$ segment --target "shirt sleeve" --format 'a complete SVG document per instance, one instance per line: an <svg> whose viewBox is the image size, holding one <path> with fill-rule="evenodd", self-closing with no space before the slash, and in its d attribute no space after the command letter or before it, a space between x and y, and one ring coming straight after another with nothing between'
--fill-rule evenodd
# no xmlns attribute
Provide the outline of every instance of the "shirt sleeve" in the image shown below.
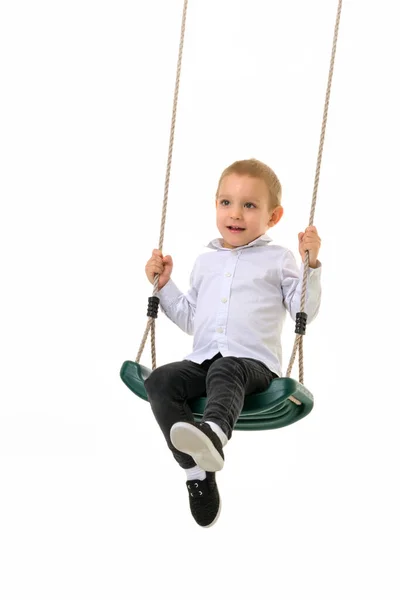
<svg viewBox="0 0 400 600"><path fill-rule="evenodd" d="M302 283L304 271L304 262L299 269L292 251L288 250L284 257L281 269L281 284L284 304L291 316L293 320L296 320L296 313L300 311L300 304L302 289ZM309 267L307 283L305 311L307 315L307 323L312 322L318 314L321 300L321 263L317 260L317 267L313 269Z"/></svg>
<svg viewBox="0 0 400 600"><path fill-rule="evenodd" d="M198 293L195 280L197 260L190 275L190 289L186 294L182 293L171 278L168 282L156 295L160 300L160 307L162 312L175 324L182 330L189 335L193 335L194 331L194 320L196 309L197 297Z"/></svg>

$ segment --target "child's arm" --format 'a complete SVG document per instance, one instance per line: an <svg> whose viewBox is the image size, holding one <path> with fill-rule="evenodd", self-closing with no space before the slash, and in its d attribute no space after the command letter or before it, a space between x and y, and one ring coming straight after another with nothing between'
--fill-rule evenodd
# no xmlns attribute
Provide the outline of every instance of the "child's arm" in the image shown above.
<svg viewBox="0 0 400 600"><path fill-rule="evenodd" d="M196 262L192 270L190 278L190 290L184 295L171 279L165 285L156 295L159 297L161 311L174 323L179 326L181 330L190 335L193 335L194 329L194 318L196 309L197 297L197 289L195 283Z"/></svg>
<svg viewBox="0 0 400 600"><path fill-rule="evenodd" d="M284 304L294 321L296 318L296 313L300 311L300 304L302 288L302 281L304 270L304 262L299 270L299 268L292 252L288 250L284 257L281 269L281 284ZM319 310L321 297L321 264L317 259L316 264L316 268L308 268L308 276L305 311L308 315L307 324L316 318Z"/></svg>

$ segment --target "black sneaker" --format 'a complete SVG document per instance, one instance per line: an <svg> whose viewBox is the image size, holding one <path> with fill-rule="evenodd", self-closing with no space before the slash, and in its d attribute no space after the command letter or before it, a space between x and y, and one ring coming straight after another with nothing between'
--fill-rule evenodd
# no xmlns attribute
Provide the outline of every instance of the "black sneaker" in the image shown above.
<svg viewBox="0 0 400 600"><path fill-rule="evenodd" d="M216 482L216 478L215 473L207 472L205 480L190 480L186 482L189 495L191 513L196 522L201 526L205 528L210 527L216 522L219 516L221 508L220 498L218 488Z"/></svg>
<svg viewBox="0 0 400 600"><path fill-rule="evenodd" d="M170 439L175 448L192 457L198 466L208 472L214 472L222 469L224 465L224 457L222 443L219 437L211 428L207 423L198 423L178 422L173 425L170 432Z"/></svg>

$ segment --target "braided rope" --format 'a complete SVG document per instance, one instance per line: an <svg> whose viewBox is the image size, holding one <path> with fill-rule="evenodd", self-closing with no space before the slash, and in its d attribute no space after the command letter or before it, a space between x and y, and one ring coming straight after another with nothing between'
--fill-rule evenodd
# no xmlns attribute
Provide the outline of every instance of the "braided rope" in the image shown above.
<svg viewBox="0 0 400 600"><path fill-rule="evenodd" d="M165 182L159 243L159 249L162 253L166 218L170 176L174 141L177 109L181 72L182 60L186 23L188 0L184 0L180 40L173 105L171 129ZM342 6L342 0L338 0L338 5L328 80L318 155L309 222L309 226L313 225L321 167L330 98L339 29ZM154 317L149 317L144 335L135 361L139 363L150 331L151 329L151 341L152 369L156 369L155 324ZM303 384L304 378L303 353L303 335L297 334L295 338L293 349L286 375L289 378L299 349L299 382ZM306 294L309 265L309 252L306 251L302 284L302 290L300 308L300 312L304 312L306 298ZM155 274L153 296L158 290L159 274Z"/></svg>
<svg viewBox="0 0 400 600"><path fill-rule="evenodd" d="M339 0L338 4L330 64L328 82L327 86L319 148L317 162L311 208L309 222L309 226L313 225L315 211L316 205L322 158L326 129L330 99L336 52L339 29L342 6L342 0ZM301 349L299 353L299 381L302 385L304 381L303 348L303 336L297 333L295 340L286 376L290 377L299 345ZM302 285L302 290L300 308L300 312L304 312L306 300L306 294L309 264L309 252L306 251L304 266Z"/></svg>
<svg viewBox="0 0 400 600"><path fill-rule="evenodd" d="M162 210L159 244L159 250L162 252L163 247L169 188L170 176L174 141L178 99L180 83L182 59L186 26L186 21L188 0L184 0L184 4L182 17L179 49L176 76L176 81L174 95L171 127L165 183L164 188L164 198ZM140 359L145 346L150 328L151 328L151 340L152 370L156 368L155 328L155 319L151 316L148 321L144 335L136 358L136 362L140 363ZM159 274L156 274L154 279L153 296L158 290Z"/></svg>

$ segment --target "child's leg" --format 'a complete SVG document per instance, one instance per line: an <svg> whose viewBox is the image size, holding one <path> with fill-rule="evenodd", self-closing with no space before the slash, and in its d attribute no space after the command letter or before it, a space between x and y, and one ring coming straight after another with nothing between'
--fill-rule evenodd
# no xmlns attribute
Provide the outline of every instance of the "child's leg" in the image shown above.
<svg viewBox="0 0 400 600"><path fill-rule="evenodd" d="M242 410L245 396L252 393L263 391L276 376L260 361L246 358L226 357L215 357L208 369L206 380L206 386L208 401L201 423L178 422L172 427L171 438L175 447L185 454L189 454L202 469L211 472L221 470L224 464L224 456L223 447L231 437L233 428Z"/></svg>
<svg viewBox="0 0 400 600"><path fill-rule="evenodd" d="M146 389L153 413L163 433L169 447L180 466L185 469L191 469L197 465L192 457L176 449L171 443L170 434L171 427L178 421L193 422L194 418L187 400L205 395L206 389L206 369L200 365L191 361L185 360L164 365L154 370L144 384Z"/></svg>
<svg viewBox="0 0 400 600"><path fill-rule="evenodd" d="M207 370L213 358L199 365L187 360L168 364L155 369L144 383L152 409L169 447L180 466L185 469L187 477L186 485L189 498L191 513L198 524L203 527L209 527L217 521L221 508L219 492L216 482L215 474L207 472L198 466L192 457L186 453L179 450L172 445L170 434L171 427L179 421L188 422L193 422L193 415L188 405L188 400L205 395Z"/></svg>
<svg viewBox="0 0 400 600"><path fill-rule="evenodd" d="M255 359L231 357L222 357L215 361L208 370L206 381L206 386L208 402L203 417L203 421L217 424L229 440L232 435L233 428L243 408L245 396L265 390L277 375L271 372L265 364Z"/></svg>

